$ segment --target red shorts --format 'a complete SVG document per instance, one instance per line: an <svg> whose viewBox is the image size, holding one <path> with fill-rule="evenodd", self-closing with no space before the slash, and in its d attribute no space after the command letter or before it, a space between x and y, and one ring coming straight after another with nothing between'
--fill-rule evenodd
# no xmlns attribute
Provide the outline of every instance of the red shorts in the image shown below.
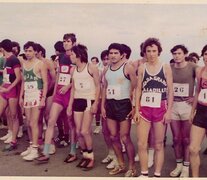
<svg viewBox="0 0 207 180"><path fill-rule="evenodd" d="M164 119L163 118L163 117L167 110L167 102L166 100L162 100L161 103L161 107L157 108L142 106L140 108L140 114L141 118L142 118L147 121L150 122L158 122Z"/></svg>
<svg viewBox="0 0 207 180"><path fill-rule="evenodd" d="M70 95L71 90L70 92L70 90L68 91L64 94L60 94L59 92L59 88L57 88L55 95L53 97L53 102L58 104L62 106L64 107L62 108L67 108L69 103Z"/></svg>
<svg viewBox="0 0 207 180"><path fill-rule="evenodd" d="M13 87L9 92L4 93L0 93L0 96L4 98L5 100L9 100L11 98L18 98L19 94L18 93L17 86ZM1 87L7 88L11 85L9 84L5 84Z"/></svg>

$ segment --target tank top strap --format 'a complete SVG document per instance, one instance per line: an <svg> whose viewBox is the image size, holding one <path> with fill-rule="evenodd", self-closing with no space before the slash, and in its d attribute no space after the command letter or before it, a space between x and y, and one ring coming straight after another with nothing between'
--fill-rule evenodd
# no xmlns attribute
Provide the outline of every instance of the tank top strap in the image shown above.
<svg viewBox="0 0 207 180"><path fill-rule="evenodd" d="M205 69L205 67L202 67L202 68L199 74L199 83L198 81L199 85L199 92L200 92L202 84L202 75Z"/></svg>

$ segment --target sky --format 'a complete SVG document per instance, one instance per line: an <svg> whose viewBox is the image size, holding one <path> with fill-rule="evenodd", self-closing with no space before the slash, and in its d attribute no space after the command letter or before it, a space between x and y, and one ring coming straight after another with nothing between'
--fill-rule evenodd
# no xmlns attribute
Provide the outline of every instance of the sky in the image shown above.
<svg viewBox="0 0 207 180"><path fill-rule="evenodd" d="M37 42L43 45L46 49L48 59L54 52L54 45L56 41L61 40L65 33L75 33L77 37L77 42L86 45L88 49L89 57L96 56L100 58L100 53L107 48L111 43L115 42L127 44L132 50L131 59L134 60L140 58L140 51L139 47L141 43L149 37L154 37L159 38L163 49L160 59L167 62L172 58L170 51L172 47L178 44L184 44L190 52L194 51L200 54L202 48L207 42L207 4L165 4L161 3L157 4L147 3L63 3L4 3L0 2L0 40L7 38L20 43L22 51L23 45L29 40Z"/></svg>

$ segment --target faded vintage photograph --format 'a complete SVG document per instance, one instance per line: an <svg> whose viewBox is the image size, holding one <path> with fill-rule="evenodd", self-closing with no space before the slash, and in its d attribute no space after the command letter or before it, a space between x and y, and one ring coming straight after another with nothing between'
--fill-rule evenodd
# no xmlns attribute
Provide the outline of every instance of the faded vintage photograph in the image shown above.
<svg viewBox="0 0 207 180"><path fill-rule="evenodd" d="M164 178L174 178L207 177L207 142L206 138L207 120L207 19L207 3L169 2L136 1L92 2L60 2L56 1L34 2L0 2L0 149L0 178L17 177L86 177L95 178L134 177L145 178L149 177Z"/></svg>

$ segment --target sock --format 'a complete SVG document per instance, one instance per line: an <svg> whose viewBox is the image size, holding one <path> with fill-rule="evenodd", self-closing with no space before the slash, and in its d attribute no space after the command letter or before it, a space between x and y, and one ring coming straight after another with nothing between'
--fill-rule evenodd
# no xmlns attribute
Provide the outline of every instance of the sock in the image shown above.
<svg viewBox="0 0 207 180"><path fill-rule="evenodd" d="M94 154L92 149L87 151L88 152L87 156L88 158L93 160L94 158Z"/></svg>
<svg viewBox="0 0 207 180"><path fill-rule="evenodd" d="M43 149L43 153L45 156L49 156L49 154L50 144L45 144Z"/></svg>
<svg viewBox="0 0 207 180"><path fill-rule="evenodd" d="M70 147L70 154L75 155L76 153L76 143L72 143Z"/></svg>
<svg viewBox="0 0 207 180"><path fill-rule="evenodd" d="M148 176L148 171L141 171L141 174L144 176Z"/></svg>
<svg viewBox="0 0 207 180"><path fill-rule="evenodd" d="M176 168L182 169L183 165L183 160L182 159L178 159L176 160L177 166Z"/></svg>
<svg viewBox="0 0 207 180"><path fill-rule="evenodd" d="M83 149L82 152L83 152L82 155L83 153L83 158L87 158L87 153L88 155L87 149Z"/></svg>
<svg viewBox="0 0 207 180"><path fill-rule="evenodd" d="M155 171L154 176L155 177L161 177L161 173L156 173Z"/></svg>

